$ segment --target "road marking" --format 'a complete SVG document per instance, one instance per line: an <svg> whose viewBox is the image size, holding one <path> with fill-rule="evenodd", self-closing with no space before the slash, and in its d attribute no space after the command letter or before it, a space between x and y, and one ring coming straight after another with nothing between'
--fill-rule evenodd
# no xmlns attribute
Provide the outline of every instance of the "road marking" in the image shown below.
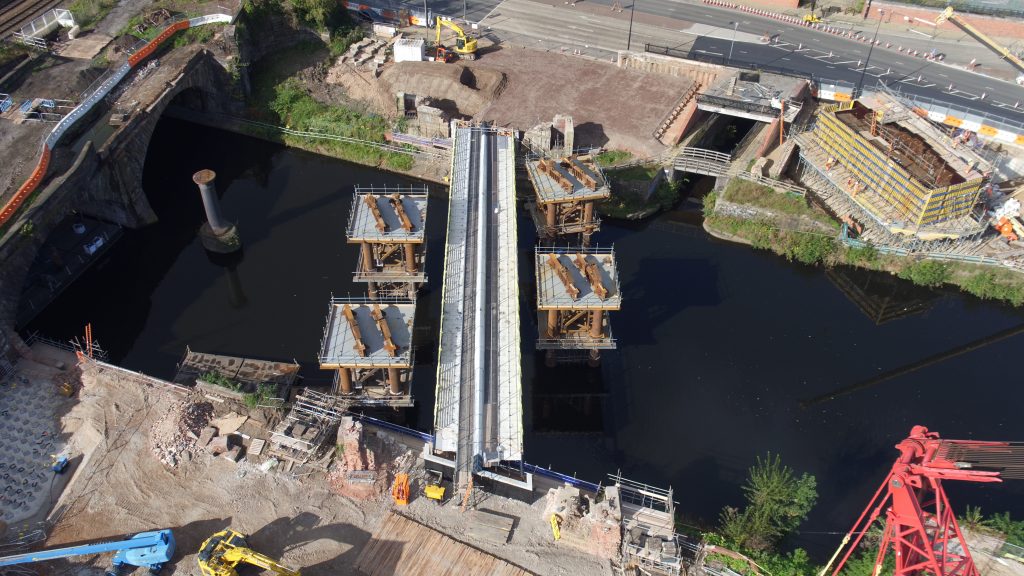
<svg viewBox="0 0 1024 576"><path fill-rule="evenodd" d="M789 61L791 60L790 58L782 57L781 60L785 61Z"/></svg>
<svg viewBox="0 0 1024 576"><path fill-rule="evenodd" d="M939 75L945 78L948 78L948 75L944 73L939 73Z"/></svg>
<svg viewBox="0 0 1024 576"><path fill-rule="evenodd" d="M704 51L705 50L695 50L695 52L700 53L711 55L719 56L723 56L725 54L720 53Z"/></svg>
<svg viewBox="0 0 1024 576"><path fill-rule="evenodd" d="M831 65L827 65L826 68L835 69L835 66Z"/></svg>
<svg viewBox="0 0 1024 576"><path fill-rule="evenodd" d="M846 61L836 62L837 65L845 65L860 62L855 60L849 60L851 61Z"/></svg>
<svg viewBox="0 0 1024 576"><path fill-rule="evenodd" d="M573 30L583 31L584 32L590 33L594 33L594 29L583 28L575 26L570 25L566 27Z"/></svg>

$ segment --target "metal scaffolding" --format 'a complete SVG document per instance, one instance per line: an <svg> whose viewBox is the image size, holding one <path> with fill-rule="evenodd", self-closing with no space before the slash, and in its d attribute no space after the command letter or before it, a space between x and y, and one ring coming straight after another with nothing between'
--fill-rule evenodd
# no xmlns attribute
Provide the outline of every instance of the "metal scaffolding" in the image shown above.
<svg viewBox="0 0 1024 576"><path fill-rule="evenodd" d="M596 213L594 202L610 198L610 188L602 170L590 157L573 155L557 160L542 158L526 161L527 173L536 193L536 198L528 205L541 239L550 240L569 235L580 234L582 245L587 246L593 233L600 229L600 220Z"/></svg>
<svg viewBox="0 0 1024 576"><path fill-rule="evenodd" d="M609 312L621 309L622 300L617 267L613 248L564 248L536 247L535 252L539 323L541 327L537 348L544 350L591 350L595 360L599 349L613 349L617 346L610 329Z"/></svg>
<svg viewBox="0 0 1024 576"><path fill-rule="evenodd" d="M427 213L428 191L426 185L376 187L356 186L346 230L347 242L360 246L360 253L353 281L367 283L370 298L404 296L414 298L418 287L427 281L424 267L426 254L425 227Z"/></svg>

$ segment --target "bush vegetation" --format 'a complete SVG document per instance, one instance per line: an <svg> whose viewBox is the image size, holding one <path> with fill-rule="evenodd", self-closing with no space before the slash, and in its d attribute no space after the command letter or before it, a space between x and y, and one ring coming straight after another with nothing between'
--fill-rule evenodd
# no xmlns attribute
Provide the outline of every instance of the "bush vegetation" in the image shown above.
<svg viewBox="0 0 1024 576"><path fill-rule="evenodd" d="M240 391L242 388L242 384L217 372L213 371L209 371L202 374L200 378L202 381L234 391Z"/></svg>
<svg viewBox="0 0 1024 576"><path fill-rule="evenodd" d="M248 408L253 409L263 404L275 397L276 391L276 386L268 383L260 383L255 392L245 393L243 396L243 401Z"/></svg>
<svg viewBox="0 0 1024 576"><path fill-rule="evenodd" d="M913 282L919 285L929 287L937 287L942 285L949 281L951 277L950 265L942 262L931 260L924 260L926 261L915 262L906 266L898 272L899 277Z"/></svg>
<svg viewBox="0 0 1024 576"><path fill-rule="evenodd" d="M274 123L285 126L293 130L319 132L374 142L384 142L384 134L389 128L385 118L371 114L367 114L345 107L322 104L309 95L298 80L291 78L281 82L274 87L274 95L268 107L276 116ZM388 151L369 145L316 139L311 145L308 139L296 136L284 136L285 143L301 143L316 150L344 159L364 164L378 165L397 170L409 170L414 161L410 155Z"/></svg>
<svg viewBox="0 0 1024 576"><path fill-rule="evenodd" d="M624 150L607 150L598 154L594 157L594 161L600 166L613 166L631 160L633 156L631 152Z"/></svg>
<svg viewBox="0 0 1024 576"><path fill-rule="evenodd" d="M74 0L68 7L75 19L75 21L80 27L83 32L94 29L99 22L118 4L118 0Z"/></svg>

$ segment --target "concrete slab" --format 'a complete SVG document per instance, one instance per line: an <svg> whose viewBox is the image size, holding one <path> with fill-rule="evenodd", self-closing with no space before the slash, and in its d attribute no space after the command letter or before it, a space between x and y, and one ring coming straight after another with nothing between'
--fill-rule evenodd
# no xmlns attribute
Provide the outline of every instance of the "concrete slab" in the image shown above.
<svg viewBox="0 0 1024 576"><path fill-rule="evenodd" d="M74 59L91 60L96 56L114 39L109 35L97 33L93 33L86 36L77 38L64 45L58 53L61 56Z"/></svg>

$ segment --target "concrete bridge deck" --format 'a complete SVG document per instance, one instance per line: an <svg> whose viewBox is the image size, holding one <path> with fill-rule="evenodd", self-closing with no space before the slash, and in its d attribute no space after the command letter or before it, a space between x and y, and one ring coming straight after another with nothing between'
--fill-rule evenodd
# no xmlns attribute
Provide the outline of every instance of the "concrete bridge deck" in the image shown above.
<svg viewBox="0 0 1024 576"><path fill-rule="evenodd" d="M458 483L464 484L485 465L522 460L522 407L518 291L514 137L510 132L463 125L455 133L442 306L442 316L435 410L436 451L454 454Z"/></svg>

